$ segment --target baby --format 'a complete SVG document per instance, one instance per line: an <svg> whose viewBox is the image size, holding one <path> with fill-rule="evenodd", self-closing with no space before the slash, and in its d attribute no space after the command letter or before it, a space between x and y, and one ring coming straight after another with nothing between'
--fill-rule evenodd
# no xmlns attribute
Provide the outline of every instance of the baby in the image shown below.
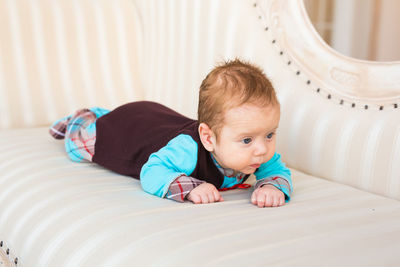
<svg viewBox="0 0 400 267"><path fill-rule="evenodd" d="M150 194L182 202L186 199L196 204L219 202L224 200L219 191L250 186L243 183L253 173L257 181L250 201L259 207L278 207L289 201L292 190L291 173L275 151L276 135L280 117L280 106L271 83L257 66L237 60L225 63L213 69L202 82L199 93L198 120L192 120L160 104L144 101L129 103L110 111L100 108L82 109L54 123L49 132L57 139L65 139L65 148L71 160L78 162L87 161L96 163L117 173L139 178L143 189Z"/></svg>

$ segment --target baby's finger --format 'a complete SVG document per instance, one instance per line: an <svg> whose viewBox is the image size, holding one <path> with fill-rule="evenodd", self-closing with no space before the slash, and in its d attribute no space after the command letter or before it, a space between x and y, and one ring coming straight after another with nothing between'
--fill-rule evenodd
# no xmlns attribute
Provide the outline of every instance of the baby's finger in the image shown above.
<svg viewBox="0 0 400 267"><path fill-rule="evenodd" d="M278 197L274 197L273 200L273 205L271 206L275 207L279 207L280 205L281 199L278 195Z"/></svg>
<svg viewBox="0 0 400 267"><path fill-rule="evenodd" d="M280 206L283 206L285 203L285 197L281 197L280 200Z"/></svg>
<svg viewBox="0 0 400 267"><path fill-rule="evenodd" d="M215 197L213 192L212 191L207 194L207 195L209 203L211 203L215 202Z"/></svg>
<svg viewBox="0 0 400 267"><path fill-rule="evenodd" d="M216 190L214 191L213 192L213 193L215 201L221 201L222 197L218 191Z"/></svg>
<svg viewBox="0 0 400 267"><path fill-rule="evenodd" d="M256 190L252 193L251 200L252 204L255 204L256 206L257 202L257 194L258 190Z"/></svg>
<svg viewBox="0 0 400 267"><path fill-rule="evenodd" d="M203 194L205 195L201 195L201 203L204 204L208 204L209 202L209 200L207 194Z"/></svg>
<svg viewBox="0 0 400 267"><path fill-rule="evenodd" d="M265 206L268 207L272 207L274 203L274 197L270 195L267 195L266 197Z"/></svg>
<svg viewBox="0 0 400 267"><path fill-rule="evenodd" d="M259 194L257 197L257 205L259 208L263 208L265 206L266 202L266 196L263 194Z"/></svg>
<svg viewBox="0 0 400 267"><path fill-rule="evenodd" d="M200 204L202 201L199 195L196 194L192 195L194 194L189 194L187 198L195 204Z"/></svg>

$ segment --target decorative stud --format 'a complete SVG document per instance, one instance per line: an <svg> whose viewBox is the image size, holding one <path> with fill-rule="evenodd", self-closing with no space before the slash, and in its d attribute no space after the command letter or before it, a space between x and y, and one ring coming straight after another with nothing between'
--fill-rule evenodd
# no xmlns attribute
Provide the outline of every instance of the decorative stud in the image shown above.
<svg viewBox="0 0 400 267"><path fill-rule="evenodd" d="M3 247L3 241L0 242L0 247Z"/></svg>
<svg viewBox="0 0 400 267"><path fill-rule="evenodd" d="M17 266L18 260L18 258L15 258L14 262Z"/></svg>
<svg viewBox="0 0 400 267"><path fill-rule="evenodd" d="M7 248L6 253L8 256L9 254L9 248Z"/></svg>
<svg viewBox="0 0 400 267"><path fill-rule="evenodd" d="M394 105L394 108L398 108L398 104L396 102Z"/></svg>
<svg viewBox="0 0 400 267"><path fill-rule="evenodd" d="M345 102L342 98L339 103L341 104L339 105L344 105ZM355 103L351 103L351 107L353 108L357 107ZM301 74L300 70L296 70L296 75L300 75ZM398 104L394 102L393 106L397 109L398 108ZM307 80L306 82L308 86L309 85L311 84L311 80ZM316 92L320 94L321 88L317 88ZM364 105L364 109L366 110L370 107L368 105ZM291 60L287 61L287 65L291 65L293 63L290 61ZM327 96L328 99L331 99L333 95L329 94ZM271 41L273 45L274 44L276 43L276 39L274 39ZM384 108L384 106L379 106L379 110L383 110ZM267 31L269 30L269 27L267 26L264 28L266 32ZM279 54L283 56L284 52L280 50ZM256 7L257 7L257 3L254 3L253 6ZM259 19L262 19L262 16L258 16ZM1 241L0 246L2 246L2 242Z"/></svg>

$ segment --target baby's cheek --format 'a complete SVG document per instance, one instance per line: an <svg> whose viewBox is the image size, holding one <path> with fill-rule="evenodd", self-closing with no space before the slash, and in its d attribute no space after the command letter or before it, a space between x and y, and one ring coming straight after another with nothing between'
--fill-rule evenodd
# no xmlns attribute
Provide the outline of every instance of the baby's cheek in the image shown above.
<svg viewBox="0 0 400 267"><path fill-rule="evenodd" d="M226 150L225 157L225 162L229 163L231 165L236 165L240 164L243 160L240 151L234 150L235 149L231 149L227 151Z"/></svg>
<svg viewBox="0 0 400 267"><path fill-rule="evenodd" d="M276 140L273 140L270 145L268 151L268 156L270 156L272 158L276 151Z"/></svg>
<svg viewBox="0 0 400 267"><path fill-rule="evenodd" d="M271 160L275 153L275 149L271 150L269 150L267 154L266 161L264 162L269 162L267 161Z"/></svg>

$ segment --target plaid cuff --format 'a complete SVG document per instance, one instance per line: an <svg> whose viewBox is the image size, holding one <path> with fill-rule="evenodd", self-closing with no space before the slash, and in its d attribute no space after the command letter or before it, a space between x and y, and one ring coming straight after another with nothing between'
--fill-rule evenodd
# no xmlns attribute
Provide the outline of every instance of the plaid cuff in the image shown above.
<svg viewBox="0 0 400 267"><path fill-rule="evenodd" d="M184 202L186 195L193 189L199 185L203 183L205 183L206 182L195 178L182 175L175 179L170 185L167 193L165 196L166 198L174 200L180 202Z"/></svg>
<svg viewBox="0 0 400 267"><path fill-rule="evenodd" d="M282 188L283 186L289 189L289 194L291 194L291 190L292 191L289 183L286 179L279 177L268 177L270 178L265 178L258 180L254 186L255 189L257 189L265 185L270 184L274 186L280 190L283 191Z"/></svg>
<svg viewBox="0 0 400 267"><path fill-rule="evenodd" d="M77 117L85 113L90 112L92 112L88 109L78 109L74 114L63 118L57 121L50 127L49 132L55 139L64 139L66 134L68 124L72 118Z"/></svg>
<svg viewBox="0 0 400 267"><path fill-rule="evenodd" d="M64 139L67 127L68 124L71 118L71 115L60 120L55 123L50 127L49 132L55 139Z"/></svg>

